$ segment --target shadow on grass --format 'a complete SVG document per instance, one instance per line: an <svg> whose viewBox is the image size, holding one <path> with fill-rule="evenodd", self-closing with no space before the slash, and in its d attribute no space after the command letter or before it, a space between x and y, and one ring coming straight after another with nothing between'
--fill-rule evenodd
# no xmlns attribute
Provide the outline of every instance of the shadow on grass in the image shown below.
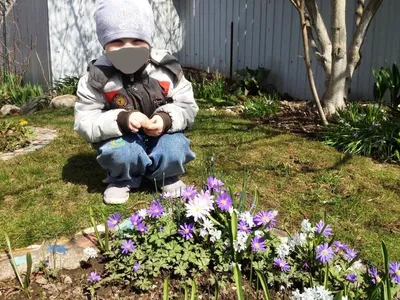
<svg viewBox="0 0 400 300"><path fill-rule="evenodd" d="M96 160L96 156L95 152L92 153L85 153L76 155L69 158L67 164L63 168L62 173L62 177L64 181L69 182L75 184L87 186L87 193L103 193L107 185L101 181L106 178L106 171L100 167ZM151 194L155 192L155 186L153 182L143 177L141 185L138 189L132 189L132 192L142 192Z"/></svg>
<svg viewBox="0 0 400 300"><path fill-rule="evenodd" d="M88 193L100 193L104 192L105 184L101 182L106 176L106 171L102 169L99 165L96 160L96 155L93 151L93 153L85 153L76 155L69 158L67 164L63 168L62 173L62 177L64 181L80 185L84 185L88 187L87 188Z"/></svg>

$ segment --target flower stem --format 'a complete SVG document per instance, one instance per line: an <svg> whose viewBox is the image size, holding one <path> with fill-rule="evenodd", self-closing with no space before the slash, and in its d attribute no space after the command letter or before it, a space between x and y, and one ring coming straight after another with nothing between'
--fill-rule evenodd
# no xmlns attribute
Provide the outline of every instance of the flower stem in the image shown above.
<svg viewBox="0 0 400 300"><path fill-rule="evenodd" d="M328 261L326 264L325 272L324 281L324 288L327 289L328 281L329 265Z"/></svg>

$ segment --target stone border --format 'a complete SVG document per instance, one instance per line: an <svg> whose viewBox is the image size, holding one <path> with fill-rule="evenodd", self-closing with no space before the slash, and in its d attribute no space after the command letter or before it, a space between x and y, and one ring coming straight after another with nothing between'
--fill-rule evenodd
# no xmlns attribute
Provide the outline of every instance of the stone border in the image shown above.
<svg viewBox="0 0 400 300"><path fill-rule="evenodd" d="M47 145L57 137L58 135L57 131L52 129L47 128L35 127L26 127L29 129L33 131L33 135L35 136L35 140L31 141L30 145L24 148L18 149L12 152L8 152L6 153L0 154L0 160L8 160L22 154L29 153L39 149L42 148Z"/></svg>

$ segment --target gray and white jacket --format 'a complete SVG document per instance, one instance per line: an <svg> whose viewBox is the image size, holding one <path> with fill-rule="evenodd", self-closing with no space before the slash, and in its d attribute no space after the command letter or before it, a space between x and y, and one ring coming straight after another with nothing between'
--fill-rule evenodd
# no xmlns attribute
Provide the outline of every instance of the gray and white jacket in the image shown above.
<svg viewBox="0 0 400 300"><path fill-rule="evenodd" d="M89 66L88 71L79 81L77 93L78 99L75 105L75 115L74 130L88 142L94 143L124 135L127 131L121 124L120 119L124 112L136 110L143 112L149 117L158 113L168 125L165 131L169 133L183 130L192 125L199 109L194 98L192 84L183 76L182 70L176 59L168 51L151 49L150 61L139 76L131 76L127 86L126 75L116 70L104 55ZM146 99L137 94L137 86L142 87L143 95L148 95ZM141 74L145 74L145 81L150 84L143 87ZM139 102L132 98L141 98Z"/></svg>

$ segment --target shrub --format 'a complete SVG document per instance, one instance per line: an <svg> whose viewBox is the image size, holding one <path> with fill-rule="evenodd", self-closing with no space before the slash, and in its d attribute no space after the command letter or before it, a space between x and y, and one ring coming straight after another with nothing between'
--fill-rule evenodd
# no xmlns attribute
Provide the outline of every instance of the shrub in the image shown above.
<svg viewBox="0 0 400 300"><path fill-rule="evenodd" d="M13 104L19 106L25 103L30 99L44 94L42 87L39 85L31 85L30 83L24 84L21 76L11 73L7 73L2 82L0 86L0 106L6 104Z"/></svg>
<svg viewBox="0 0 400 300"><path fill-rule="evenodd" d="M233 90L235 94L240 95L251 95L255 96L256 95L260 95L263 93L276 93L276 89L273 85L266 83L271 70L260 67L254 70L250 69L247 66L245 69L235 72L235 74L238 78L237 82L233 86Z"/></svg>
<svg viewBox="0 0 400 300"><path fill-rule="evenodd" d="M389 101L390 99L390 106L396 109L399 109L400 103L400 73L397 64L393 62L392 68L383 67L378 71L373 69L372 72L376 80L373 88L375 101L382 105L386 92L389 91L390 96Z"/></svg>
<svg viewBox="0 0 400 300"><path fill-rule="evenodd" d="M198 83L194 82L192 83L194 91L195 98L198 99L222 99L227 96L225 83L224 79L221 74L214 79L210 80L209 80L202 78L202 82Z"/></svg>
<svg viewBox="0 0 400 300"><path fill-rule="evenodd" d="M277 114L279 107L279 97L276 93L272 95L263 95L251 97L247 98L244 103L244 116L251 118L265 118L273 116Z"/></svg>
<svg viewBox="0 0 400 300"><path fill-rule="evenodd" d="M18 123L14 121L10 121L0 120L0 152L10 152L27 146L30 144L30 140L29 131L25 126L27 122L23 120Z"/></svg>
<svg viewBox="0 0 400 300"><path fill-rule="evenodd" d="M339 110L332 124L327 127L324 132L324 143L334 147L346 153L363 155L386 161L400 161L400 118L392 114L388 109L383 106L377 105L361 105L357 103L352 103L345 109Z"/></svg>
<svg viewBox="0 0 400 300"><path fill-rule="evenodd" d="M76 76L67 76L63 78L54 82L53 89L54 92L58 95L64 95L69 94L76 95L77 89L78 84L80 77Z"/></svg>

